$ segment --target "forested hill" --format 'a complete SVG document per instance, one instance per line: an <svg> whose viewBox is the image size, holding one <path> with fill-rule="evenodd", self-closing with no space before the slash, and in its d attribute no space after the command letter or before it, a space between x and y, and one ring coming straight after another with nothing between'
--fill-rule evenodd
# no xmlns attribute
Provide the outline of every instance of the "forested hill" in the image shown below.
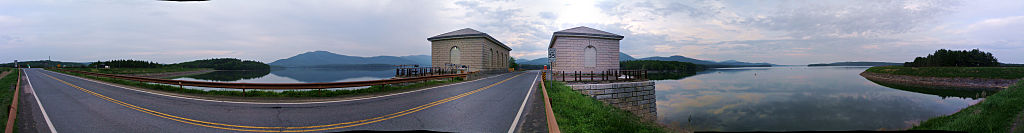
<svg viewBox="0 0 1024 133"><path fill-rule="evenodd" d="M28 67L28 66L40 68L38 67L47 67L47 64L54 67L59 64L59 65L67 67L76 67L85 66L85 64L81 63L70 62L52 61L41 60L39 61L29 61L19 62L18 64L23 67ZM11 63L0 64L0 67L14 67L14 62L9 62Z"/></svg>
<svg viewBox="0 0 1024 133"><path fill-rule="evenodd" d="M890 66L903 65L903 63L880 62L836 62L834 63L830 63L812 64L807 65L809 66Z"/></svg>
<svg viewBox="0 0 1024 133"><path fill-rule="evenodd" d="M315 66L338 65L348 65L371 64L380 64L401 65L410 64L429 65L430 61L430 55L415 55L396 57L398 56L386 56L364 57L342 55L326 51L313 51L296 55L285 59L281 59L268 64L275 66L290 67L310 67Z"/></svg>
<svg viewBox="0 0 1024 133"><path fill-rule="evenodd" d="M255 61L243 60L231 58L220 58L216 59L209 59L192 61L173 64L167 66L173 67L196 68L212 68L216 70L269 70L270 66L261 62Z"/></svg>

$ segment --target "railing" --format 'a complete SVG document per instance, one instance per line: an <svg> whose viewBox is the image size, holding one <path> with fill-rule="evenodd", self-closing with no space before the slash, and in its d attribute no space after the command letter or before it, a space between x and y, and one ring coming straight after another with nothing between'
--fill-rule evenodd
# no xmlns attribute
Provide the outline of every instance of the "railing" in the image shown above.
<svg viewBox="0 0 1024 133"><path fill-rule="evenodd" d="M82 71L57 69L56 70L83 74L104 77L143 82L148 82L184 86L210 87L217 88L221 88L244 89L273 89L283 90L294 89L314 89L337 88L354 87L380 85L403 83L421 81L459 77L466 78L466 76L473 73L448 74L408 78L397 78L377 80L363 81L338 82L318 83L237 83L215 82L196 81L176 80L138 77L119 75L87 72Z"/></svg>
<svg viewBox="0 0 1024 133"><path fill-rule="evenodd" d="M456 74L463 73L464 70L461 70L454 67L415 67L411 68L396 68L395 73L395 77L413 77L432 76L441 75Z"/></svg>
<svg viewBox="0 0 1024 133"><path fill-rule="evenodd" d="M631 81L635 81L646 80L648 75L646 70L616 70L612 70L602 71L590 71L586 72L582 71L552 71L551 79L556 81L571 82L614 82Z"/></svg>

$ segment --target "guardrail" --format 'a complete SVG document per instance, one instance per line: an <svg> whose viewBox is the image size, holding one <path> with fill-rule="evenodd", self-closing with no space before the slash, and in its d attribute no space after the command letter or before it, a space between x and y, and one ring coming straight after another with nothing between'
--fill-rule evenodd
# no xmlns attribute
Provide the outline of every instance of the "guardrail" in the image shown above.
<svg viewBox="0 0 1024 133"><path fill-rule="evenodd" d="M542 93L543 95L545 107L545 114L547 123L548 131L551 133L561 133L555 117L553 111L548 94L546 89L546 85L544 81L547 80L547 71L545 70L546 71L542 71L542 80L540 81Z"/></svg>
<svg viewBox="0 0 1024 133"><path fill-rule="evenodd" d="M8 119L6 124L5 133L13 133L13 130L15 122L17 115L20 91L20 88L21 74L23 74L22 70L20 68L16 68L15 72L16 71L18 71L18 77L17 81L15 85L15 91L12 93L13 97L12 102L10 105L9 110Z"/></svg>
<svg viewBox="0 0 1024 133"><path fill-rule="evenodd" d="M380 85L403 83L439 79L460 77L465 78L474 72L467 73L439 75L407 78L396 78L379 80L361 81L339 82L315 83L237 83L215 82L195 81L177 80L150 78L138 77L110 74L96 73L72 70L54 69L60 71L64 71L89 75L112 78L135 81L168 84L172 85L187 86L222 88L243 89L244 92L247 89L276 89L280 90L297 89L316 89L337 88L354 87Z"/></svg>
<svg viewBox="0 0 1024 133"><path fill-rule="evenodd" d="M646 70L608 70L606 71L591 71L587 72L581 71L552 71L552 80L556 81L569 82L602 82L606 81L610 82L627 81L646 80L648 75Z"/></svg>

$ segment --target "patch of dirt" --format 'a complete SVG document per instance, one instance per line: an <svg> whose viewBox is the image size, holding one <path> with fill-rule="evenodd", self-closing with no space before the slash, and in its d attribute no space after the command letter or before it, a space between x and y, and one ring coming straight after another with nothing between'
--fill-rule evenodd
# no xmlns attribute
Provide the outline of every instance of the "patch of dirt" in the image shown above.
<svg viewBox="0 0 1024 133"><path fill-rule="evenodd" d="M930 77L912 76L888 74L867 72L862 72L860 75L870 80L879 81L890 83L914 85L949 87L960 89L985 90L999 90L1004 89L1018 82L1018 79L998 79L976 78L959 78L937 77Z"/></svg>

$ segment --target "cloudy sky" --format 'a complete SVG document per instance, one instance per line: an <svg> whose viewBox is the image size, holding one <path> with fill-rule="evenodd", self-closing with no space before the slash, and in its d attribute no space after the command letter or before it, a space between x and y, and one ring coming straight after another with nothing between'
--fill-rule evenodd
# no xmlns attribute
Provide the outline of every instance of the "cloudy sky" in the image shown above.
<svg viewBox="0 0 1024 133"><path fill-rule="evenodd" d="M573 1L532 0L520 1L425 0L421 1L397 1L375 0L370 1L254 0L217 0L206 2L167 2L147 0L0 0L0 61L45 59L50 55L55 61L91 61L117 59L138 59L169 63L218 57L230 57L269 62L310 51L323 50L346 55L365 56L394 55L429 55L428 37L463 28L471 28L488 33L513 48L511 55L517 58L535 59L545 56L547 44L553 32L579 26L586 26L626 36L621 43L622 52L638 57L681 55L706 60L734 60L783 64L801 64L843 61L876 61L905 62L939 49L980 49L991 52L1002 62L1024 63L1024 0L995 1L985 0L957 1L948 0L930 1L689 1L685 0Z"/></svg>

